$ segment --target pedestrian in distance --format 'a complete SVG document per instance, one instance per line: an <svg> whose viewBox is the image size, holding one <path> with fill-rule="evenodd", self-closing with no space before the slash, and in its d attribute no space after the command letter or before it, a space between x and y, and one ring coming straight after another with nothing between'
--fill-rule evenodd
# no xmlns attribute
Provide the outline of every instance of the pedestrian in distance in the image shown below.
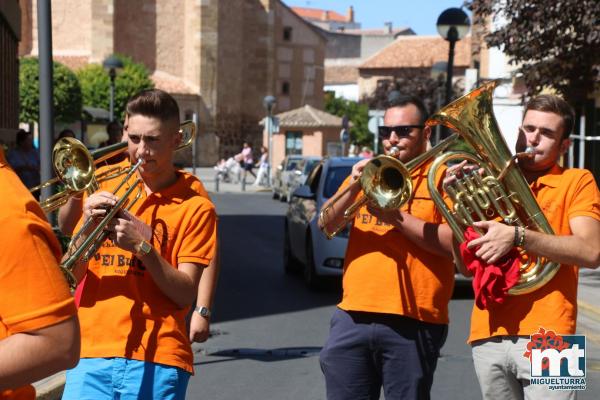
<svg viewBox="0 0 600 400"><path fill-rule="evenodd" d="M7 157L8 162L14 171L19 177L23 183L28 188L32 188L40 184L40 162L39 153L33 144L33 136L30 132L20 129L16 135L16 146L8 152Z"/></svg>
<svg viewBox="0 0 600 400"><path fill-rule="evenodd" d="M242 178L245 183L247 173L250 173L256 180L256 176L253 171L254 165L253 157L252 152L252 148L248 142L244 142L242 150L239 154L241 159L240 164L242 167L243 173Z"/></svg>
<svg viewBox="0 0 600 400"><path fill-rule="evenodd" d="M533 155L519 160L519 166L540 207L556 234L552 235L495 221L475 222L476 226L484 232L483 236L468 242L467 246L481 260L488 264L497 262L515 247L562 264L555 276L543 286L530 293L506 297L502 303L485 308L473 307L468 341L472 347L474 365L484 399L575 399L574 390L550 390L547 385L530 384L532 363L525 355L530 336L542 329L559 335L574 335L576 330L578 267L596 268L600 263L600 194L593 176L589 170L561 167L558 163L560 158L568 149L571 143L569 136L573 129L575 114L570 105L556 95L540 95L529 101L526 106L516 145L517 154L525 151L528 147L533 149ZM464 163L448 168L446 181L450 183L462 174L461 167L473 170L474 166L465 166ZM465 275L471 275L460 259L456 263Z"/></svg>
<svg viewBox="0 0 600 400"><path fill-rule="evenodd" d="M259 162L259 168L257 172L256 178L253 184L253 187L264 186L268 186L268 173L269 169L268 154L268 150L265 146L261 146L261 156Z"/></svg>
<svg viewBox="0 0 600 400"><path fill-rule="evenodd" d="M124 131L127 138L129 159L141 165L136 173L142 183L141 198L127 211L121 211L107 225L109 238L89 260L81 259L73 271L78 281L86 277L79 306L79 314L82 330L82 351L79 366L68 371L63 399L112 399L118 395L125 398L183 399L193 367L193 357L185 318L197 295L200 276L214 256L216 241L216 216L213 204L194 189L194 178L180 173L173 165L173 154L181 142L179 127L179 109L174 99L164 91L153 89L136 94L127 104ZM99 191L89 196L83 204L83 219L96 221L106 214L106 209L115 205L121 192L111 193L120 179L103 181ZM86 239L88 231L84 231L75 245Z"/></svg>
<svg viewBox="0 0 600 400"><path fill-rule="evenodd" d="M352 223L343 269L343 297L332 317L329 336L320 354L320 364L325 377L328 400L379 399L382 385L385 399L428 399L440 350L446 339L448 326L448 305L454 285L454 269L452 261L452 234L450 228L444 223L427 189L427 173L431 163L429 162L411 172L415 193L401 209L384 210L368 205L361 207ZM422 101L414 97L395 97L384 113L384 126L379 127L379 138L385 154L393 156L405 163L424 153L431 134L430 128L423 125L428 115ZM360 177L369 160L359 160L337 193L322 208L332 207L328 216L320 221L320 226L330 232L342 221L344 212L361 193L360 185L353 185ZM348 185L352 185L350 190L343 192Z"/></svg>
<svg viewBox="0 0 600 400"><path fill-rule="evenodd" d="M74 367L78 363L80 351L80 334L76 308L65 278L59 268L61 253L60 246L38 203L6 162L2 148L0 149L0 239L2 246L0 253L0 399L35 399L35 389L29 384L65 369Z"/></svg>

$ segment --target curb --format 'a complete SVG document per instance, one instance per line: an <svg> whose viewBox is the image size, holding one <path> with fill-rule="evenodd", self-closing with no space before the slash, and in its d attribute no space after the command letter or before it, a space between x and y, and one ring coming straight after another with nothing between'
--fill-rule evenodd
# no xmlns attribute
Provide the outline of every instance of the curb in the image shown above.
<svg viewBox="0 0 600 400"><path fill-rule="evenodd" d="M35 388L36 392L36 400L60 400L63 392L66 379L66 375L65 371L63 371L58 373L44 379L33 384Z"/></svg>

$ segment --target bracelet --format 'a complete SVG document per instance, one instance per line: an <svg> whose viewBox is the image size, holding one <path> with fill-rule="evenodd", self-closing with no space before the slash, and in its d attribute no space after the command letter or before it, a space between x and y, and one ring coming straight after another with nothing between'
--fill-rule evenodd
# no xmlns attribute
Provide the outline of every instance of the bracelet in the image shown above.
<svg viewBox="0 0 600 400"><path fill-rule="evenodd" d="M515 240L516 238L517 232L519 232L519 236L517 241L516 239L515 246L518 247L523 247L525 242L525 228L521 227L515 227Z"/></svg>
<svg viewBox="0 0 600 400"><path fill-rule="evenodd" d="M514 226L514 233L513 246L518 246L519 240L519 233L518 226Z"/></svg>

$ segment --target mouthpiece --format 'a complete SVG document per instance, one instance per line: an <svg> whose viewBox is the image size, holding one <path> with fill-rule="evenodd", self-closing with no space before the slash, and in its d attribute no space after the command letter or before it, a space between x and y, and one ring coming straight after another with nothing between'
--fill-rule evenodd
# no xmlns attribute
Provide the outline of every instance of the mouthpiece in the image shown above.
<svg viewBox="0 0 600 400"><path fill-rule="evenodd" d="M400 152L399 148L395 146L394 146L390 149L389 154L389 155L393 157L397 157Z"/></svg>

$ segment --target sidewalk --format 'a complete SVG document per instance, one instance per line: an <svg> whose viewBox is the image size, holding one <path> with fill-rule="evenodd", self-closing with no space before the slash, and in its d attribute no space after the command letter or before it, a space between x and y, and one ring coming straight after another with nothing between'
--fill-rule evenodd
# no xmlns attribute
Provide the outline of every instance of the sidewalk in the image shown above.
<svg viewBox="0 0 600 400"><path fill-rule="evenodd" d="M271 189L260 185L258 188L251 186L255 178L249 174L248 175L245 187L243 187L242 182L234 183L230 182L216 181L216 171L211 167L204 167L202 168L196 168L195 174L202 182L209 193L248 193L267 192L271 192ZM187 172L192 173L192 168L184 168Z"/></svg>

